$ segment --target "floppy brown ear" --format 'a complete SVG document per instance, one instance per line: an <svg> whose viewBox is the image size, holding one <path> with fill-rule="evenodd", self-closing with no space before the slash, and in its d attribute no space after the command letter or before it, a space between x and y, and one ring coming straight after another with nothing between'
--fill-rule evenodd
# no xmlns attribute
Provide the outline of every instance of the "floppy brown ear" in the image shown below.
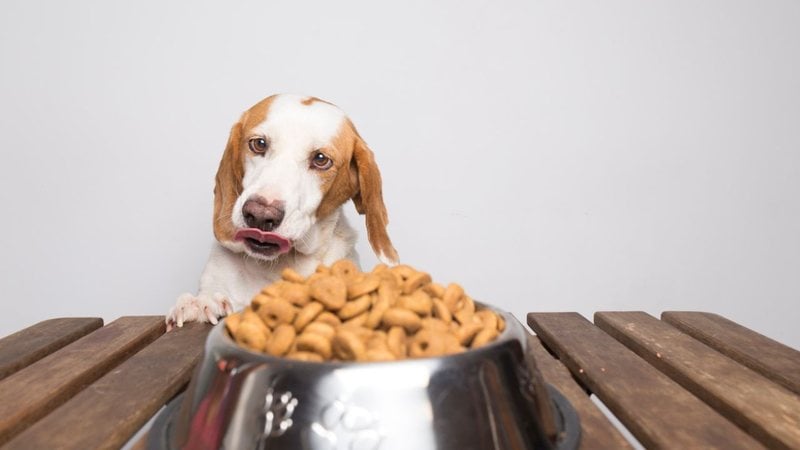
<svg viewBox="0 0 800 450"><path fill-rule="evenodd" d="M225 240L229 241L233 240L235 229L231 219L234 204L242 191L242 181L244 169L240 153L240 146L242 123L238 122L232 127L216 176L216 182L214 190L214 205L213 226L215 237L220 241Z"/></svg>
<svg viewBox="0 0 800 450"><path fill-rule="evenodd" d="M353 154L358 176L358 190L352 199L359 213L366 216L366 224L369 241L373 250L382 262L389 264L398 264L398 255L392 244L387 232L388 216L382 196L382 182L380 173L374 159L374 155L360 136L356 136Z"/></svg>

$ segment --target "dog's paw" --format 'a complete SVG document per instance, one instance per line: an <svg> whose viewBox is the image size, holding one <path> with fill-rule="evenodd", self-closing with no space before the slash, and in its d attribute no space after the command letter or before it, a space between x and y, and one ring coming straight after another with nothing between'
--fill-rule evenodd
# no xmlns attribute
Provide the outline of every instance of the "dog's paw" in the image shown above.
<svg viewBox="0 0 800 450"><path fill-rule="evenodd" d="M171 309L166 317L167 332L176 327L182 327L185 322L190 322L194 321L203 322L208 322L214 325L218 323L218 318L225 316L233 312L233 306L230 300L224 295L217 293L213 297L201 294L196 296L188 293L179 296L175 306Z"/></svg>

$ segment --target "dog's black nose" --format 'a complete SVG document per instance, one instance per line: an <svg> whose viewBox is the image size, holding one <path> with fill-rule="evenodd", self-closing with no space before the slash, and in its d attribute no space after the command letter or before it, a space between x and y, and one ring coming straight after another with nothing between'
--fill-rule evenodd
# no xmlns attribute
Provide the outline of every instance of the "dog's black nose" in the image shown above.
<svg viewBox="0 0 800 450"><path fill-rule="evenodd" d="M255 228L268 232L272 231L279 226L284 217L285 211L284 212L283 202L277 201L268 201L262 197L257 196L247 200L242 207L242 211L245 223L248 227Z"/></svg>

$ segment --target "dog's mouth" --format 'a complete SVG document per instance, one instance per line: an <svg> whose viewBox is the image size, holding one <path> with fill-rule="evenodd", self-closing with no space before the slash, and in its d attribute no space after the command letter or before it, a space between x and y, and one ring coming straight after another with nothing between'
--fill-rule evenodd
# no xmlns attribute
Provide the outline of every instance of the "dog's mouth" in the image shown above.
<svg viewBox="0 0 800 450"><path fill-rule="evenodd" d="M255 253L270 257L286 253L291 249L292 245L290 241L284 237L278 234L270 232L265 232L255 228L244 228L237 231L234 236L234 241L242 241L247 247L251 251Z"/></svg>

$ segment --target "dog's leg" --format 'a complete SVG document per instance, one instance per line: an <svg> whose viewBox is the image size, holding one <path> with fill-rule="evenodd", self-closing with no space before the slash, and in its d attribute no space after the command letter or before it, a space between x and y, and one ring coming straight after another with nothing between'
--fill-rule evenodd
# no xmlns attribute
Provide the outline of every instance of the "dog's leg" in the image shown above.
<svg viewBox="0 0 800 450"><path fill-rule="evenodd" d="M217 324L219 318L227 315L244 306L261 285L247 279L242 256L229 251L215 243L200 280L200 288L198 294L184 293L179 296L175 306L171 309L166 317L166 323L168 331L175 327L182 327L185 322L197 321Z"/></svg>

